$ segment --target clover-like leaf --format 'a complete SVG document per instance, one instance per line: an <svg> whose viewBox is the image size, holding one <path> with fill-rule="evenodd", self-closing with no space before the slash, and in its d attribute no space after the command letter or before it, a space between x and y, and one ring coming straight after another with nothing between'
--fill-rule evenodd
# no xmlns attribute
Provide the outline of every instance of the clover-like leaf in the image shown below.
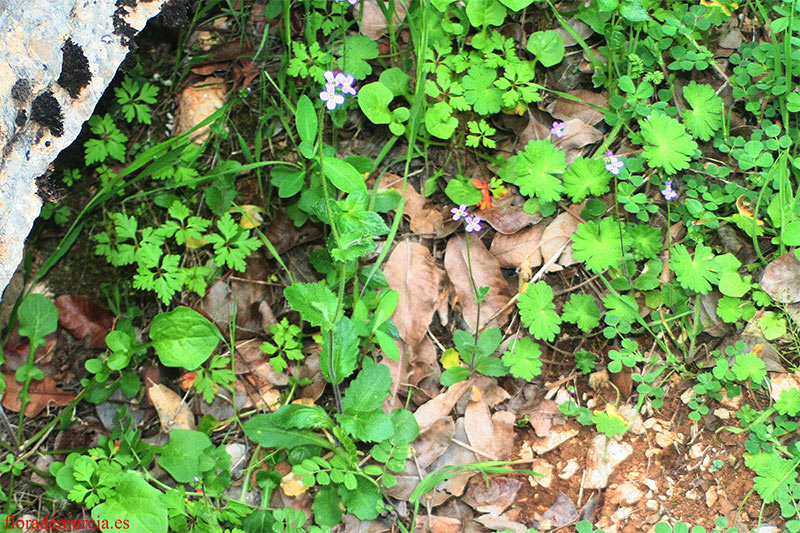
<svg viewBox="0 0 800 533"><path fill-rule="evenodd" d="M565 193L571 197L573 201L577 203L591 194L597 196L604 194L609 191L609 184L612 174L606 171L604 163L601 159L587 159L579 156L570 166L563 176L564 186Z"/></svg>
<svg viewBox="0 0 800 533"><path fill-rule="evenodd" d="M574 258L585 262L587 267L595 273L599 273L618 264L622 258L626 244L624 240L620 241L620 236L618 222L613 218L604 218L601 222L592 221L579 225L577 230L572 236Z"/></svg>
<svg viewBox="0 0 800 533"><path fill-rule="evenodd" d="M645 143L642 157L647 160L650 166L662 168L667 174L673 174L678 171L688 168L690 159L697 148L697 144L686 131L683 125L673 118L658 114L639 122L642 137Z"/></svg>
<svg viewBox="0 0 800 533"><path fill-rule="evenodd" d="M511 374L515 377L530 381L536 376L541 374L541 369L542 363L540 359L541 355L541 351L538 344L526 337L522 337L512 344L512 349L505 352L502 358L503 363L509 368Z"/></svg>
<svg viewBox="0 0 800 533"><path fill-rule="evenodd" d="M698 138L704 141L708 141L714 133L720 129L722 122L723 101L715 92L712 86L704 84L698 84L694 80L684 88L684 97L691 107L682 111L681 115L688 129Z"/></svg>
<svg viewBox="0 0 800 533"><path fill-rule="evenodd" d="M560 179L556 175L564 172L566 168L566 158L565 153L556 149L548 140L529 141L524 151L511 158L499 173L500 177L509 182L518 185L522 194L531 197L535 197L544 202L559 201L563 187Z"/></svg>
<svg viewBox="0 0 800 533"><path fill-rule="evenodd" d="M562 320L576 324L581 331L588 332L599 325L601 313L594 301L594 299L591 295L573 294L565 305L562 311Z"/></svg>
<svg viewBox="0 0 800 533"><path fill-rule="evenodd" d="M550 286L543 282L538 282L529 285L519 298L517 303L520 313L520 317L522 322L536 339L550 341L554 340L560 329L561 318L557 315L553 301L553 292Z"/></svg>

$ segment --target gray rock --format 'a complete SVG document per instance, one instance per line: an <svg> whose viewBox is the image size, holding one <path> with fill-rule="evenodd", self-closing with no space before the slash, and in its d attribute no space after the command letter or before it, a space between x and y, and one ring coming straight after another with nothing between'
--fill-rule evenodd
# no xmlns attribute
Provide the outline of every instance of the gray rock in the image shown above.
<svg viewBox="0 0 800 533"><path fill-rule="evenodd" d="M74 141L128 52L130 41L161 8L167 0L127 0L123 3L112 0L72 0L38 1L0 0L0 291L4 290L22 258L23 244L43 203L37 193L37 178L43 176L58 153Z"/></svg>

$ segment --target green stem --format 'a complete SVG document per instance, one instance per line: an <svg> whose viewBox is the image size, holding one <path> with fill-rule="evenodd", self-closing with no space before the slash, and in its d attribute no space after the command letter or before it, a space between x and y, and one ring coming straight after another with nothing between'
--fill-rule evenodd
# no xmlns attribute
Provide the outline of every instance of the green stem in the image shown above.
<svg viewBox="0 0 800 533"><path fill-rule="evenodd" d="M477 347L478 339L478 335L480 328L480 322L481 300L479 297L476 283L474 279L471 263L471 257L469 239L469 233L465 233L465 240L467 255L467 264L474 298L475 298L477 307L476 320L476 324L474 334L474 343ZM472 372L474 369L476 361L475 352L473 352L470 361L470 371Z"/></svg>

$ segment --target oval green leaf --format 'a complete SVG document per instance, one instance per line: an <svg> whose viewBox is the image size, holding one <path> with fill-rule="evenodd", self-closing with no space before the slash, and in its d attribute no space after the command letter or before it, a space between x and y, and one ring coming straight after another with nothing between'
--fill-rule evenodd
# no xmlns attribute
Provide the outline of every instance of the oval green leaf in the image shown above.
<svg viewBox="0 0 800 533"><path fill-rule="evenodd" d="M169 367L182 367L188 370L195 370L207 360L212 354L222 337L217 327L201 314L187 307L179 307L172 311L158 315L154 318L151 325L150 334L155 349L162 364Z"/></svg>

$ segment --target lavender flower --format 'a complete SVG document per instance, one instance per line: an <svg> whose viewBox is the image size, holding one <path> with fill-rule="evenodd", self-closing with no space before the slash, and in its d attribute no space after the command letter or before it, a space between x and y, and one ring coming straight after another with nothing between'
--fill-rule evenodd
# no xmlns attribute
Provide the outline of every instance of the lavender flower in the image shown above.
<svg viewBox="0 0 800 533"><path fill-rule="evenodd" d="M346 1L352 6L353 6L357 5L359 0L336 0L334 1L341 2Z"/></svg>
<svg viewBox="0 0 800 533"><path fill-rule="evenodd" d="M613 151L609 150L604 155L606 162L605 169L615 175L619 175L620 171L624 166L624 162L620 160L614 155Z"/></svg>
<svg viewBox="0 0 800 533"><path fill-rule="evenodd" d="M468 217L468 212L466 211L467 207L464 203L461 206L455 207L450 210L453 215L452 219L455 221Z"/></svg>
<svg viewBox="0 0 800 533"><path fill-rule="evenodd" d="M345 100L344 95L336 93L337 86L329 83L325 86L325 90L320 93L320 99L325 102L328 110L333 110L339 105L343 104Z"/></svg>
<svg viewBox="0 0 800 533"><path fill-rule="evenodd" d="M339 105L343 104L345 100L344 95L349 94L355 96L357 91L353 86L354 80L353 76L342 73L335 73L332 71L325 71L324 76L326 82L325 86L325 90L320 93L320 99L325 102L328 110L333 110Z"/></svg>
<svg viewBox="0 0 800 533"><path fill-rule="evenodd" d="M558 138L563 138L565 135L565 122L554 121L550 130L550 134Z"/></svg>
<svg viewBox="0 0 800 533"><path fill-rule="evenodd" d="M481 230L481 225L480 227L481 218L476 215L474 216L469 216L465 217L466 225L465 231L469 233L473 232L477 232Z"/></svg>
<svg viewBox="0 0 800 533"><path fill-rule="evenodd" d="M666 201L672 201L678 197L678 192L672 189L672 180L666 180L665 187L661 192L664 197Z"/></svg>
<svg viewBox="0 0 800 533"><path fill-rule="evenodd" d="M194 476L192 481L196 483L200 481L199 477L198 476Z"/></svg>

